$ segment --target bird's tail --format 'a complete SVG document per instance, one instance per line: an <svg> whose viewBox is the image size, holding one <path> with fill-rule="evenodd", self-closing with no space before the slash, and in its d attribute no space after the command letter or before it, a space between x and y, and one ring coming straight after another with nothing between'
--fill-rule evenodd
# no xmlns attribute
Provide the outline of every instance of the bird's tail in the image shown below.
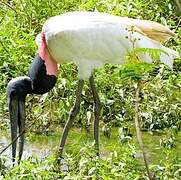
<svg viewBox="0 0 181 180"><path fill-rule="evenodd" d="M168 65L172 70L173 66L173 60L180 57L178 53L178 52L175 51L169 48L167 48L163 46L163 50L167 53L161 53L160 57L160 61L165 64Z"/></svg>
<svg viewBox="0 0 181 180"><path fill-rule="evenodd" d="M137 28L134 28L134 30L143 35L149 37L149 38L158 42L164 42L177 35L167 27L159 23L151 21L146 20L132 19L133 18L120 17L120 19L122 22L122 24L126 25L127 27L131 27L133 26Z"/></svg>
<svg viewBox="0 0 181 180"><path fill-rule="evenodd" d="M152 63L153 61L153 59L157 59L159 58L159 60L170 68L172 69L173 67L173 63L174 59L178 58L180 57L178 53L175 51L171 49L164 46L160 46L162 47L156 47L155 50L158 50L159 54L159 57L157 55L156 58L152 57L151 53L150 52L150 51L142 52L138 55L140 59L148 63ZM151 51L154 52L154 47L153 50L149 48L148 50L152 50ZM142 48L141 49L142 51Z"/></svg>
<svg viewBox="0 0 181 180"><path fill-rule="evenodd" d="M161 42L164 42L170 39L171 38L176 36L176 34L167 27L163 25L156 22L145 20L134 19L125 17L120 17L120 21L130 30L136 32L141 35L142 39L142 41L138 42L137 45L138 48L150 48L150 47L154 49L154 48L163 51L165 51L160 54L160 61L167 65L171 68L173 68L173 60L180 57L178 53L175 51L162 45L161 46ZM146 62L151 63L153 60L148 53L144 53L138 56ZM136 33L135 36L137 36Z"/></svg>

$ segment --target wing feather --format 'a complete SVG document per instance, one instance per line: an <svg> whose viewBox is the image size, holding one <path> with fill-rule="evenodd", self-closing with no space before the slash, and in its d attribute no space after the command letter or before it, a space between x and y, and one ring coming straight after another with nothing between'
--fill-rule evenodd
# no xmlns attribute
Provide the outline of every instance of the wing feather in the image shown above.
<svg viewBox="0 0 181 180"><path fill-rule="evenodd" d="M164 42L177 35L167 27L163 25L156 22L145 20L131 19L133 18L120 17L122 23L129 27L134 26L137 28L133 29L139 33L143 34L148 37L156 41L160 42Z"/></svg>

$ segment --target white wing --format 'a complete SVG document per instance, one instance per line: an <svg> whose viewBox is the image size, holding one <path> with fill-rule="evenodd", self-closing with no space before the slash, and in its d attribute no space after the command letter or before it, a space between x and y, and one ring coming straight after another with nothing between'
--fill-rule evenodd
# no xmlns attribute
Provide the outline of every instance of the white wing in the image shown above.
<svg viewBox="0 0 181 180"><path fill-rule="evenodd" d="M165 27L156 23L148 21L135 20L126 18L122 18L115 16L103 13L93 12L73 12L50 18L44 25L42 30L45 34L49 51L56 61L60 63L65 62L69 62L73 61L77 65L79 69L79 76L84 79L90 76L91 72L94 68L98 68L102 66L106 63L116 63L120 64L125 62L125 57L128 51L130 51L134 48L151 48L160 49L166 51L169 55L162 53L160 60L164 63L171 67L172 67L173 63L173 59L179 55L176 52L161 45L158 41L164 40L164 36L164 34L157 42L154 33L159 32L167 31L169 35L165 37L165 39L168 39L168 36L171 37L171 32ZM142 54L140 57L145 61L151 63L152 61L151 57L147 54ZM129 29L133 26L133 30ZM137 40L134 42L133 42L135 38ZM37 40L38 44L40 42ZM150 31L148 30L153 29Z"/></svg>

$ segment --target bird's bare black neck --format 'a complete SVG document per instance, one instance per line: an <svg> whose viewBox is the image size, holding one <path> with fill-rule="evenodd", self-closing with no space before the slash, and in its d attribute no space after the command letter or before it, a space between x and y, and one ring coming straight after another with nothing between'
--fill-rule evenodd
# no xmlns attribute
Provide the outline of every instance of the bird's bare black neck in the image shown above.
<svg viewBox="0 0 181 180"><path fill-rule="evenodd" d="M28 76L31 78L33 85L32 93L38 94L42 94L46 93L52 89L55 86L57 78L55 75L48 75L47 72L45 62L38 54L34 59L29 69Z"/></svg>
<svg viewBox="0 0 181 180"><path fill-rule="evenodd" d="M46 93L52 89L55 85L56 83L57 77L53 75L48 75L44 61L37 55L30 66L28 76L24 76L12 79L8 84L7 89L7 93L8 97L16 96L19 99L25 99L27 94L33 94L31 93L38 94L42 94Z"/></svg>

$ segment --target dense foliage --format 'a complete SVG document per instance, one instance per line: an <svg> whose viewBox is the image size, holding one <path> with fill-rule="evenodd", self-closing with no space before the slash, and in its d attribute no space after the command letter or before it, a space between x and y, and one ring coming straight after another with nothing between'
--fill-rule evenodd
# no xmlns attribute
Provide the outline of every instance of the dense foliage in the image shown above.
<svg viewBox="0 0 181 180"><path fill-rule="evenodd" d="M179 23L180 15L174 2L168 0L165 2L153 0L154 1L118 1L114 0L108 1L78 1L74 0L68 1L27 1L3 1L0 5L1 6L0 47L1 60L0 68L1 78L0 91L1 119L7 119L6 108L6 101L5 90L7 83L11 78L27 74L27 70L36 52L36 46L34 40L36 36L40 31L43 23L48 17L62 13L66 11L79 10L95 10L95 8L99 11L108 12L116 15L133 17L143 19L148 19L157 21L169 26L178 33L178 37L181 33ZM142 89L141 109L142 125L145 128L150 130L155 129L162 129L176 125L180 129L179 118L181 117L180 96L180 84L181 80L180 69L180 60L176 60L174 72L163 66L156 65L149 71L142 73L142 80L145 82ZM103 106L103 108L101 116L104 122L110 125L118 125L122 123L133 119L134 91L130 78L131 71L135 71L133 67L124 67L108 65L105 68L95 72L96 77L96 81ZM61 65L59 72L59 79L55 89L42 97L35 97L29 96L27 106L28 111L33 111L33 113L28 113L28 122L35 120L37 125L44 124L48 124L52 119L58 123L64 123L67 119L69 110L73 103L76 86L77 76L77 69L73 64ZM92 99L89 88L87 83L84 89L80 114L77 119L78 123L77 125L86 126L87 113L92 112ZM174 49L180 51L180 45L179 38L167 43ZM52 104L52 97L54 102Z"/></svg>
<svg viewBox="0 0 181 180"><path fill-rule="evenodd" d="M25 75L37 49L34 40L36 36L41 30L42 25L48 17L56 15L67 11L82 10L106 12L116 15L144 19L154 20L168 26L179 35L166 44L181 53L181 14L174 0L169 0L162 1L158 0L88 0L29 0L0 0L0 7L0 83L0 128L7 128L9 124L5 93L7 84L9 80L15 77ZM125 66L107 65L102 69L95 71L96 82L103 107L101 113L101 124L105 132L114 126L130 128L134 115L134 102L135 98L134 83L136 78L140 79L141 85L139 112L142 129L151 131L158 130L170 129L177 133L181 128L181 65L181 59L175 61L173 72L162 64L149 65L143 64L136 68L129 63ZM29 174L29 179L37 179L44 176L48 179L54 177L67 177L75 176L78 180L85 176L93 177L95 180L97 174L100 179L111 179L117 175L123 174L118 179L126 177L129 179L139 178L143 172L137 166L137 162L130 159L130 154L133 149L128 144L125 149L121 149L117 155L113 152L112 156L107 160L90 159L90 148L82 150L80 154L85 153L80 157L68 157L67 160L74 162L68 174L62 174L51 168L52 160L48 160L34 165L31 160L23 163L21 168L17 167L13 169L7 174L6 170L0 173L5 174L5 179L11 179L18 172L21 174ZM64 124L68 116L69 111L73 103L77 81L77 69L75 65L71 64L62 64L59 69L58 83L52 91L42 96L28 96L26 109L27 113L27 127L30 123L31 130L37 132L46 133L52 124ZM84 128L89 128L89 122L93 123L93 103L91 93L87 82L84 88L80 112L73 125ZM154 171L158 171L160 178L179 177L179 169L174 167L174 162L169 162L163 167L153 167ZM124 172L120 172L121 166L124 166ZM46 172L48 166L52 171ZM167 143L167 139L163 139L163 143ZM160 168L165 168L162 172L158 170ZM3 164L0 160L0 167L2 168ZM26 177L21 179L28 179Z"/></svg>

